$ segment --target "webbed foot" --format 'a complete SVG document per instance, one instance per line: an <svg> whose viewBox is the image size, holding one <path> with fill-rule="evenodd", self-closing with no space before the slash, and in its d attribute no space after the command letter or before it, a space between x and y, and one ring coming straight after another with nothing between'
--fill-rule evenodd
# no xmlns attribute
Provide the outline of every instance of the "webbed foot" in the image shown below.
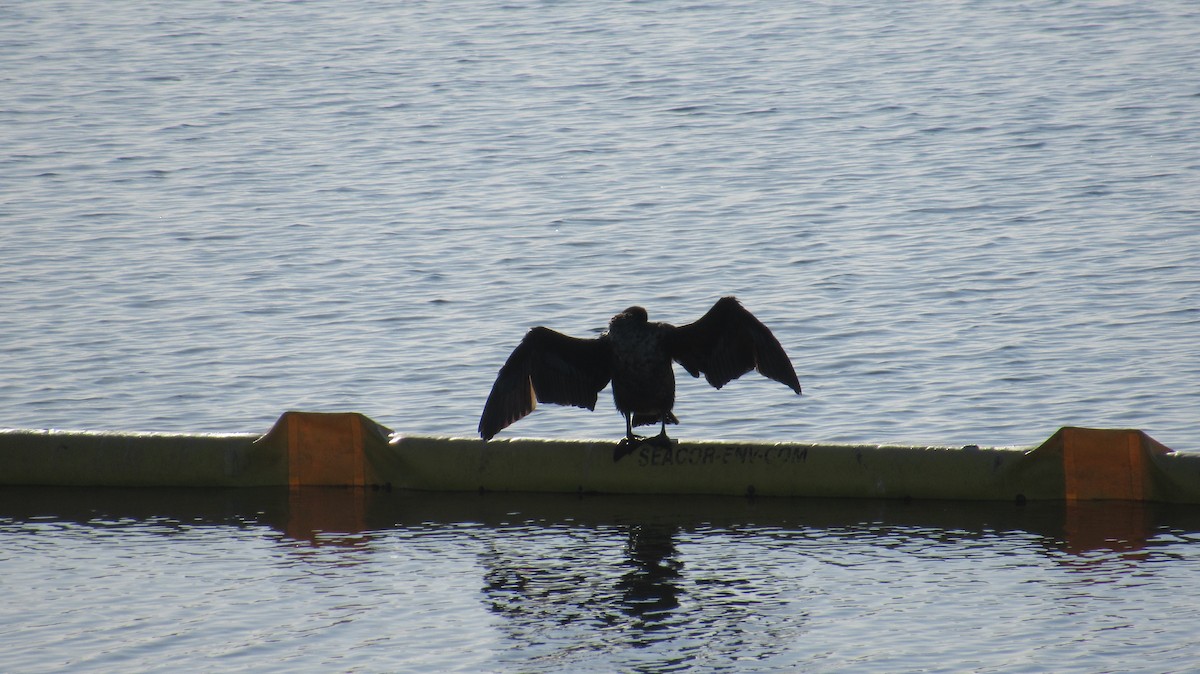
<svg viewBox="0 0 1200 674"><path fill-rule="evenodd" d="M666 447L671 447L679 442L670 438L663 432L653 437L644 439L643 441L657 446Z"/></svg>
<svg viewBox="0 0 1200 674"><path fill-rule="evenodd" d="M635 435L623 438L618 442L613 454L613 461L616 462L635 451L642 444L648 440L644 437Z"/></svg>

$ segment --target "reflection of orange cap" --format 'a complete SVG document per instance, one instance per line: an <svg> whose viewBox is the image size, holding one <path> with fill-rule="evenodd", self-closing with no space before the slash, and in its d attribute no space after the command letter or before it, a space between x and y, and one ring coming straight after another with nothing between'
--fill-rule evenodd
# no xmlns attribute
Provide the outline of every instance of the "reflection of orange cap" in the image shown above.
<svg viewBox="0 0 1200 674"><path fill-rule="evenodd" d="M289 488L287 516L284 532L290 538L300 541L306 541L314 545L330 544L342 547L361 545L366 540L358 535L366 529L365 519L367 495L363 489L326 487Z"/></svg>
<svg viewBox="0 0 1200 674"><path fill-rule="evenodd" d="M1066 551L1073 554L1081 554L1094 551L1103 550L1125 553L1144 549L1156 528L1151 504L1136 502L1069 501L1066 505L1064 526Z"/></svg>

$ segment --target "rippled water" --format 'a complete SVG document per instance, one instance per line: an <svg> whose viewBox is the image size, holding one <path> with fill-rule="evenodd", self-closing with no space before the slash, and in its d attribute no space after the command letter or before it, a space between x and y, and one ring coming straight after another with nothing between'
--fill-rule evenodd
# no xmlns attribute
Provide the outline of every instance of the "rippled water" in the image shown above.
<svg viewBox="0 0 1200 674"><path fill-rule="evenodd" d="M1063 424L1138 427L1175 449L1194 450L1200 375L1200 159L1200 14L1193 2L942 3L442 2L232 3L228 2L8 2L0 13L0 426L156 431L264 431L284 409L357 410L400 432L471 435L496 369L532 324L590 336L617 310L639 302L657 319L685 323L731 292L773 329L795 362L806 395L752 376L717 391L681 378L678 437L986 445L1038 443ZM579 524L563 515L411 518L402 513L311 541L238 506L213 523L185 508L124 517L81 503L81 515L34 511L3 522L4 670L266 668L558 671L678 668L1015 670L1188 669L1197 656L1183 631L1194 622L1194 527L1154 526L1136 543L1074 550L1058 523L991 528L996 511L967 508L953 526L903 514L811 516L807 505L782 520L690 515L659 504ZM543 407L506 434L614 438L622 423L605 400L596 411Z"/></svg>
<svg viewBox="0 0 1200 674"><path fill-rule="evenodd" d="M1200 654L1191 633L1200 615L1193 585L1200 568L1200 510L1126 504L1080 506L849 501L394 494L332 490L188 492L9 489L0 493L0 561L6 600L0 608L0 662L6 671L151 671L206 670L613 672L617 671L1186 671Z"/></svg>
<svg viewBox="0 0 1200 674"><path fill-rule="evenodd" d="M201 431L264 431L284 408L360 411L399 431L470 436L495 372L525 331L535 323L586 336L634 301L668 322L693 321L721 294L735 293L774 330L796 362L807 396L798 400L776 384L749 378L717 393L690 379L680 387L680 436L965 444L1034 444L1064 424L1141 427L1169 445L1190 449L1197 411L1200 227L1200 91L1192 72L1200 54L1200 18L1192 2L1137 4L750 3L730 6L666 0L640 3L274 3L251 7L217 2L24 3L5 7L0 56L4 276L0 277L0 422L11 426ZM605 400L598 412L543 409L510 434L604 438L621 432L621 421Z"/></svg>

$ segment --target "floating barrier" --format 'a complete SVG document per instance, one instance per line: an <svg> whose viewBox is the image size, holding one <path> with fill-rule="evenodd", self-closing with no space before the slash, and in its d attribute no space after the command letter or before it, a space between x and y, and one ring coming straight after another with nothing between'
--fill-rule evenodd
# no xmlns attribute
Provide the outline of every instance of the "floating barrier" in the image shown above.
<svg viewBox="0 0 1200 674"><path fill-rule="evenodd" d="M159 487L347 486L432 491L728 495L978 500L1112 500L1200 503L1200 454L1176 453L1138 430L1062 428L1038 447L959 447L710 441L683 441L667 446L644 444L617 460L615 441L502 439L485 443L476 439L399 435L358 413L286 412L266 435L165 434L14 430L0 431L0 485Z"/></svg>

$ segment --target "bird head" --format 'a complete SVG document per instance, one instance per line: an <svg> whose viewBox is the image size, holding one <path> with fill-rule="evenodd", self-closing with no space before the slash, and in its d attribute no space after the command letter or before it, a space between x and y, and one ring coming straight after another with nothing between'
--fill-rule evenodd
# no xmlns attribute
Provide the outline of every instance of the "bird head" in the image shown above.
<svg viewBox="0 0 1200 674"><path fill-rule="evenodd" d="M648 321L648 313L643 307L634 305L624 310L619 316L625 316L637 322L644 323Z"/></svg>

